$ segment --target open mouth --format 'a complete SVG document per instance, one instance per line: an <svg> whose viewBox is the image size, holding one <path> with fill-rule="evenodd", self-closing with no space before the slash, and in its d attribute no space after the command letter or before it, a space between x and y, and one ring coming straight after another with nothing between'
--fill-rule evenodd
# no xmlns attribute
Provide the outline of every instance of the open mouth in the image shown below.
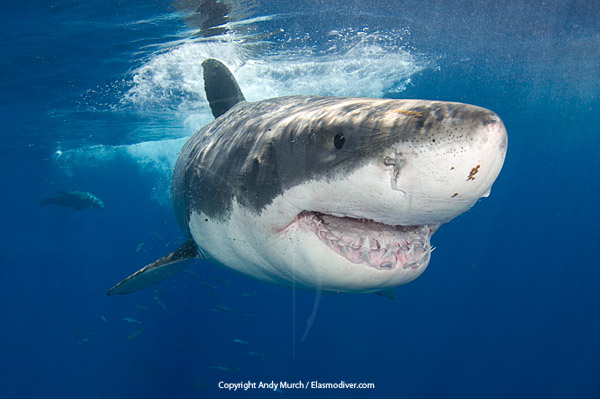
<svg viewBox="0 0 600 399"><path fill-rule="evenodd" d="M354 264L361 264L381 270L391 270L399 268L415 270L424 265L428 264L431 252L435 249L430 244L430 238L437 227L428 225L418 226L392 226L369 220L334 216L317 212L303 211L295 219L300 228L313 231L320 240L338 254Z"/></svg>

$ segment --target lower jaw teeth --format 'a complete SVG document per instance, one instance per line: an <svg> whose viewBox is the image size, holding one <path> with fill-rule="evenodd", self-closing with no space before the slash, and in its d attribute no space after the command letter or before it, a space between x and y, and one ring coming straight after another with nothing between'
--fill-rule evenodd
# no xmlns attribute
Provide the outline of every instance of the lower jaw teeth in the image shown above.
<svg viewBox="0 0 600 399"><path fill-rule="evenodd" d="M359 260L363 260L367 262L371 261L370 260L370 256L368 251L364 250L359 257Z"/></svg>
<svg viewBox="0 0 600 399"><path fill-rule="evenodd" d="M404 249L404 255L396 261L395 259L393 248L389 248L384 255L380 257L383 251L379 250L379 256L365 249L360 250L352 248L346 245L340 246L336 241L328 240L329 246L341 255L353 263L360 264L384 270L392 270L396 265L405 269L417 269L421 264L422 259L426 257L434 248L430 247L421 254L419 259L415 260L417 251L416 248L418 245L411 245L409 249ZM413 261L403 260L404 256L412 254ZM375 259L380 259L379 261Z"/></svg>
<svg viewBox="0 0 600 399"><path fill-rule="evenodd" d="M383 257L386 258L391 258L393 253L392 248L390 248L384 255Z"/></svg>
<svg viewBox="0 0 600 399"><path fill-rule="evenodd" d="M342 240L334 240L330 238L324 239L320 237L330 248L353 263L362 264L379 269L388 270L394 269L397 266L406 269L415 269L419 267L424 259L435 249L426 243L420 241L411 243L405 246L400 243L390 245L386 243L388 247L387 250L379 249L354 248L349 244L344 245Z"/></svg>
<svg viewBox="0 0 600 399"><path fill-rule="evenodd" d="M433 250L428 241L430 231L423 231L427 226L418 227L417 231L408 233L397 230L392 232L389 228L387 234L391 237L383 238L387 230L378 231L371 237L367 234L359 236L352 234L346 237L337 235L332 232L328 223L323 223L320 217L304 215L301 221L316 233L319 239L352 263L360 264L382 270L391 270L398 266L404 269L417 269Z"/></svg>
<svg viewBox="0 0 600 399"><path fill-rule="evenodd" d="M413 262L407 263L404 267L403 265L403 269L407 269L411 268L415 269L419 264L418 260Z"/></svg>

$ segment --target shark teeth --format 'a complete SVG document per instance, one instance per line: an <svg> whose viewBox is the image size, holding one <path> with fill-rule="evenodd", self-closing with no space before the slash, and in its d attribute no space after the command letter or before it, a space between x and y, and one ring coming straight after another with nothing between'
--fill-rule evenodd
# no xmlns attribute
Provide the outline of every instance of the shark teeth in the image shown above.
<svg viewBox="0 0 600 399"><path fill-rule="evenodd" d="M369 237L370 236L366 236L361 247L361 249L365 249L369 251L371 250L370 242Z"/></svg>
<svg viewBox="0 0 600 399"><path fill-rule="evenodd" d="M295 219L301 229L312 230L320 240L338 254L354 264L360 264L384 271L400 268L402 270L413 271L428 265L430 253L435 249L429 244L429 239L436 226L391 226L367 220L362 220L310 212L303 212Z"/></svg>
<svg viewBox="0 0 600 399"><path fill-rule="evenodd" d="M365 250L362 251L360 257L359 255L359 260L363 260L367 262L368 262L371 260L370 255L370 251L369 251L365 249Z"/></svg>
<svg viewBox="0 0 600 399"><path fill-rule="evenodd" d="M412 261L403 266L403 269L417 269L420 264L420 262L418 261Z"/></svg>
<svg viewBox="0 0 600 399"><path fill-rule="evenodd" d="M384 250L388 249L387 248L387 244L384 238L382 238L381 241L380 248Z"/></svg>
<svg viewBox="0 0 600 399"><path fill-rule="evenodd" d="M424 256L430 255L436 248L432 246L430 246L429 249L428 248L424 254Z"/></svg>
<svg viewBox="0 0 600 399"><path fill-rule="evenodd" d="M384 255L383 258L391 258L393 255L393 251L391 247Z"/></svg>

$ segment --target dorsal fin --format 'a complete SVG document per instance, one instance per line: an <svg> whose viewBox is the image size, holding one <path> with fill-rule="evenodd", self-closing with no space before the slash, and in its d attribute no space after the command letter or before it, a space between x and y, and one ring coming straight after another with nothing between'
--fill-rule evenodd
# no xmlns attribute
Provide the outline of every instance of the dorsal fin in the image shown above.
<svg viewBox="0 0 600 399"><path fill-rule="evenodd" d="M207 59L202 64L204 69L203 73L206 96L212 111L214 117L217 118L226 112L231 108L238 103L246 100L233 75L225 65L216 59Z"/></svg>

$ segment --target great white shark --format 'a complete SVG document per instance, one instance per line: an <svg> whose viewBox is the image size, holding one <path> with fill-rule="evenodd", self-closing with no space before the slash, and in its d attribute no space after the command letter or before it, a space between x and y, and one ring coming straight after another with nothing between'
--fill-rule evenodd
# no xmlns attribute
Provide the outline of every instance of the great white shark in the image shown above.
<svg viewBox="0 0 600 399"><path fill-rule="evenodd" d="M206 96L216 119L193 135L183 147L173 172L172 195L176 218L189 240L174 252L141 269L109 290L108 295L129 293L150 286L175 274L194 258L210 259L244 274L269 283L334 292L369 293L389 293L389 289L409 282L421 275L429 263L433 248L429 240L438 227L468 210L481 198L487 196L502 167L507 149L507 135L503 122L495 112L473 105L440 101L302 96L279 97L256 102L247 102L231 72L220 61L209 59L203 62Z"/></svg>

